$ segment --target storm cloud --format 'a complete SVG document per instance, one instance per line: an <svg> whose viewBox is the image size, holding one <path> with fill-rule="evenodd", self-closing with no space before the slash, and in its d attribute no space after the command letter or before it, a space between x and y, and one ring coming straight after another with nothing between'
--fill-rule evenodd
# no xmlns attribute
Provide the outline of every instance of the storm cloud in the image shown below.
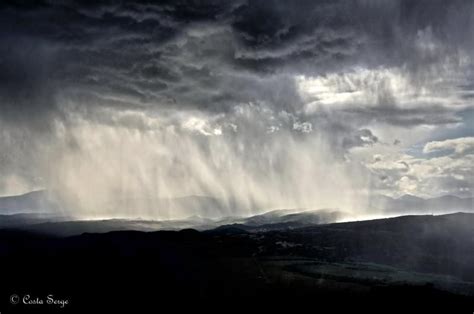
<svg viewBox="0 0 474 314"><path fill-rule="evenodd" d="M132 197L203 194L225 198L232 204L236 199L246 207L331 205L332 192L319 193L320 202L311 198L311 190L324 188L318 183L326 171L333 171L333 192L344 187L351 196L372 188L372 176L382 177L396 193L403 191L417 194L417 190L399 188L412 177L375 169L369 162L375 154L384 155L389 149L401 154L430 142L466 138L474 133L469 127L473 110L474 76L474 3L470 1L370 1L145 1L124 2L104 1L39 1L34 4L12 1L0 3L0 146L0 193L5 194L36 188L61 189L66 198L72 194L82 199L86 206L97 207L97 203L87 201L90 185L102 193L104 202L127 182ZM439 175L421 194L443 194ZM466 195L473 186L468 179L461 190L448 192ZM446 181L460 176L446 167ZM413 161L404 157L398 172ZM126 179L118 180L113 173L119 173Z"/></svg>

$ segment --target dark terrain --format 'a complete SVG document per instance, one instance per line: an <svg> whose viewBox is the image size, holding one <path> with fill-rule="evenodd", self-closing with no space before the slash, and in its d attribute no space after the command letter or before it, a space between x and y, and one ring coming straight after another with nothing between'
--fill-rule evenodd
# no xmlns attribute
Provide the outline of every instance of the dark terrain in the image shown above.
<svg viewBox="0 0 474 314"><path fill-rule="evenodd" d="M94 312L131 307L150 307L156 309L190 307L220 310L220 306L243 307L251 306L278 307L283 304L294 307L305 304L340 306L385 307L431 307L448 306L452 309L474 310L474 214L457 213L439 216L407 216L377 220L331 224L281 230L251 232L236 225L223 226L212 230L200 232L193 230L148 232L124 231L63 237L22 230L8 229L0 230L0 256L3 272L0 295L1 313L58 311ZM51 294L70 299L70 304L61 309L54 306L10 304L9 298L11 294L44 296Z"/></svg>

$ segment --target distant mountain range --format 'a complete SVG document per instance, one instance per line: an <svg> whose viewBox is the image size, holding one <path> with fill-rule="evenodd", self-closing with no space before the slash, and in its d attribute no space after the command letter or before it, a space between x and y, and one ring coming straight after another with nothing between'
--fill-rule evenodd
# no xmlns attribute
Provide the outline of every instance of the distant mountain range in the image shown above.
<svg viewBox="0 0 474 314"><path fill-rule="evenodd" d="M229 219L218 221L219 227L214 230L220 232L227 231L231 233L235 231L256 232L262 232L276 230L283 230L299 228L307 226L332 223L340 221L348 215L336 209L303 210L305 209L284 209L280 210L274 210L265 213L244 218L235 218L233 221Z"/></svg>
<svg viewBox="0 0 474 314"><path fill-rule="evenodd" d="M190 216L206 219L214 219L218 217L226 217L232 214L235 204L231 207L220 200L213 197L192 195L183 197L169 198L122 198L104 205L107 211L111 210L118 217L137 218L136 212L143 219L154 219L158 217L186 219ZM407 214L434 213L445 213L463 211L474 212L474 198L462 198L452 195L447 195L439 197L426 199L410 195L404 195L398 199L382 195L375 195L370 198L367 212L394 214L393 213ZM13 196L0 197L0 214L37 213L57 214L61 208L59 203L52 194L44 190ZM302 212L311 213L306 209L287 209L267 212L240 222L249 225L275 223L276 218ZM285 218L291 220L291 215ZM232 216L230 220L236 220Z"/></svg>
<svg viewBox="0 0 474 314"><path fill-rule="evenodd" d="M380 213L393 214L437 214L457 212L474 212L474 198L462 198L451 195L447 195L439 197L426 199L410 195L404 195L399 198L393 198L386 196L379 196L381 195L372 197L369 203L369 211L372 211Z"/></svg>
<svg viewBox="0 0 474 314"><path fill-rule="evenodd" d="M180 230L192 228L198 230L213 230L217 228L221 232L234 229L243 230L247 232L258 232L276 230L294 229L319 224L338 222L344 214L334 210L323 209L319 210L295 213L291 210L276 210L263 214L243 218L239 217L227 217L222 219L212 220L194 216L186 219L176 220L120 219L86 220L78 220L71 217L29 213L23 214L0 215L0 229L18 229L30 231L37 233L67 236L85 233L101 233L113 231L133 230L140 231L175 230Z"/></svg>
<svg viewBox="0 0 474 314"><path fill-rule="evenodd" d="M59 206L57 202L44 190L40 190L38 191L33 191L25 194L12 196L0 197L0 214L34 213L36 214L41 213L56 213Z"/></svg>
<svg viewBox="0 0 474 314"><path fill-rule="evenodd" d="M35 191L24 195L0 197L0 228L17 228L42 233L64 235L73 235L88 232L104 232L126 230L148 231L165 230L179 230L189 228L200 230L208 230L220 227L224 229L234 226L241 230L246 230L250 232L291 229L310 225L336 222L341 220L344 214L336 209L309 210L305 209L280 209L246 217L232 216L226 216L226 206L219 200L211 197L199 196L192 196L166 199L152 198L130 199L122 199L106 205L119 217L126 217L117 219L86 220L62 214L60 206L47 191ZM165 217L171 216L184 218L170 220L166 219L160 220L152 219L158 214ZM185 215L191 213L191 217Z"/></svg>
<svg viewBox="0 0 474 314"><path fill-rule="evenodd" d="M180 217L184 218L188 217L190 212L193 216L205 218L220 217L228 214L224 209L227 207L219 200L212 197L191 195L193 196L189 196L172 198L121 198L103 205L105 212L114 212L117 217L134 218L141 217L138 219L153 219L158 216L166 218L170 217ZM39 190L20 195L0 197L0 215L11 214L29 213L36 214L42 213L55 214L62 212L60 203L53 193L43 190Z"/></svg>
<svg viewBox="0 0 474 314"><path fill-rule="evenodd" d="M117 216L132 217L119 219L85 220L62 214L58 203L45 191L36 191L27 194L0 198L0 229L11 228L17 228L42 233L61 235L74 235L86 232L100 233L104 232L126 230L148 231L165 230L180 230L189 228L225 233L258 232L295 229L314 225L318 225L350 220L354 218L349 214L336 209L320 209L316 210L298 209L280 209L246 217L223 216L225 206L217 199L210 197L194 196L166 199L122 199L117 210ZM425 199L409 195L405 195L397 199L384 196L374 196L369 203L369 211L383 215L436 214L458 212L474 212L473 205L473 198L461 198L449 195L437 198ZM170 220L155 220L151 217L156 216L156 211L180 216L185 218ZM131 215L135 212L139 212L142 218L135 218ZM186 218L187 213L194 213Z"/></svg>

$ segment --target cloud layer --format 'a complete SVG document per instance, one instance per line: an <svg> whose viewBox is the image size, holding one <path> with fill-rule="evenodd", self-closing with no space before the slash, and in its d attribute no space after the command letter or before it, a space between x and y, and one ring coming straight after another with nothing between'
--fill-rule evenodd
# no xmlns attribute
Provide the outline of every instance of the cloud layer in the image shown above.
<svg viewBox="0 0 474 314"><path fill-rule="evenodd" d="M376 191L394 195L409 193L427 196L450 193L464 195L472 193L471 143L474 106L474 41L474 4L470 1L263 1L137 1L128 3L67 1L46 1L31 5L6 2L0 5L0 145L0 193L5 194L36 188L59 189L71 203L84 203L80 210L94 211L120 190L136 198L154 195L165 197L193 194L205 194L227 199L231 212L238 202L247 210L264 207L287 206L341 206L364 207L360 196ZM336 204L336 191L347 191L348 198Z"/></svg>

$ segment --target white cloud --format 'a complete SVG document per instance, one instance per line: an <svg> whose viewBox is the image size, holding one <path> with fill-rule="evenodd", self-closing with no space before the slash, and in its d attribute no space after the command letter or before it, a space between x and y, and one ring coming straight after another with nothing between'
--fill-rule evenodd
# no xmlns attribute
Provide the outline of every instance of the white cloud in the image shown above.
<svg viewBox="0 0 474 314"><path fill-rule="evenodd" d="M193 131L200 133L205 136L222 135L222 128L218 126L212 126L209 122L202 118L194 117L189 117L182 125L183 128L188 130Z"/></svg>
<svg viewBox="0 0 474 314"><path fill-rule="evenodd" d="M308 122L298 122L298 121L293 124L293 129L297 131L299 131L303 133L311 133L312 131L312 124Z"/></svg>
<svg viewBox="0 0 474 314"><path fill-rule="evenodd" d="M301 75L295 77L296 86L301 97L305 104L302 111L308 114L340 111L355 114L362 120L377 122L387 125L408 125L412 126L448 124L458 123L462 120L458 115L461 110L468 108L473 108L474 104L462 96L465 91L462 86L467 79L467 75L463 68L468 68L472 63L471 58L461 53L455 56L447 56L439 63L427 66L421 69L414 70L405 65L394 67L377 67L373 68L357 67L342 71L315 76ZM420 44L426 53L435 48L424 37L429 35L420 35L423 39Z"/></svg>
<svg viewBox="0 0 474 314"><path fill-rule="evenodd" d="M450 194L462 196L469 196L473 194L474 180L473 172L474 158L472 154L444 156L426 159L400 153L391 153L387 154L378 154L369 158L367 157L363 162L372 175L374 188L380 192L394 196L399 196L405 194L412 194L424 197L432 197L446 194Z"/></svg>
<svg viewBox="0 0 474 314"><path fill-rule="evenodd" d="M371 69L358 67L346 72L338 73L333 73L321 76L310 77L304 76L298 76L296 79L299 90L303 98L309 102L305 110L309 112L316 110L320 105L336 107L345 106L349 104L364 103L368 105L377 105L379 101L379 92L383 90L389 90L397 94L400 98L404 94L409 94L414 92L410 87L408 79L400 69L392 68L383 68Z"/></svg>
<svg viewBox="0 0 474 314"><path fill-rule="evenodd" d="M426 144L423 149L423 153L427 154L430 153L442 151L451 151L457 154L470 154L474 153L474 137L464 137L462 138L450 139L442 141L433 141Z"/></svg>

